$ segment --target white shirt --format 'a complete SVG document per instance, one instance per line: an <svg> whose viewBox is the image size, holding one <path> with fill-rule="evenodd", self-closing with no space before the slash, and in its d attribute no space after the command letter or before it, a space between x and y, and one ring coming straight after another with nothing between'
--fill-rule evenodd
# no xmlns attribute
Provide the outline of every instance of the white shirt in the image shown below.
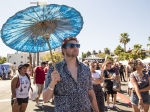
<svg viewBox="0 0 150 112"><path fill-rule="evenodd" d="M92 78L100 78L100 74L97 72L93 73L92 74Z"/></svg>
<svg viewBox="0 0 150 112"><path fill-rule="evenodd" d="M30 82L27 76L26 75L24 76L19 75L20 86L17 88L16 89L16 97L19 98L27 98L29 95L29 91L28 91L30 86Z"/></svg>

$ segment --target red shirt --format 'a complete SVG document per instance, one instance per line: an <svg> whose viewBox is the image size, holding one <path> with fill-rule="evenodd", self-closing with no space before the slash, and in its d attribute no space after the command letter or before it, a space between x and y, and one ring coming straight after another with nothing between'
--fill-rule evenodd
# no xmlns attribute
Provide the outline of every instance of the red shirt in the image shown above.
<svg viewBox="0 0 150 112"><path fill-rule="evenodd" d="M45 78L45 74L44 70L41 66L37 66L39 67L36 67L35 71L36 75L36 84L44 84Z"/></svg>
<svg viewBox="0 0 150 112"><path fill-rule="evenodd" d="M45 76L47 73L49 68L47 67L46 66L44 70L45 72Z"/></svg>

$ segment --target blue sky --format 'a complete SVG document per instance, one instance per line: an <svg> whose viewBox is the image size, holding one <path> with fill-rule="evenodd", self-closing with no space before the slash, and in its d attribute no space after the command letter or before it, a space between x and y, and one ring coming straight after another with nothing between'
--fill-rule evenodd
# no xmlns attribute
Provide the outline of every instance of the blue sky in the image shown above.
<svg viewBox="0 0 150 112"><path fill-rule="evenodd" d="M123 45L119 43L119 38L121 33L126 32L131 36L128 37L132 40L127 44L127 49L132 48L134 44L142 44L143 48L147 48L148 38L150 35L150 1L148 0L48 0L49 4L53 4L66 5L73 7L80 12L83 17L84 21L83 29L77 37L81 45L80 52L80 56L82 51L83 52L90 51L96 50L96 51L100 50L103 51L107 46L112 52L116 47L116 46L120 44L123 48ZM32 2L36 2L36 0L16 0L14 1L10 0L6 0L0 3L0 28L1 28L8 18L12 16L17 12L31 6L33 6L34 5L29 3ZM1 49L0 56L6 56L8 52L9 53L15 53L15 50L13 50L9 48L3 43L1 39L0 40L0 45Z"/></svg>

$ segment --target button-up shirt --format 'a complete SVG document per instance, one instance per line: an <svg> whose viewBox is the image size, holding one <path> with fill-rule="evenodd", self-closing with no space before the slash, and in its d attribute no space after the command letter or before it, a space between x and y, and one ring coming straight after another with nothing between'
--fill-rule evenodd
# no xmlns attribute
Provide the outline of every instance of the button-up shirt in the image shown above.
<svg viewBox="0 0 150 112"><path fill-rule="evenodd" d="M91 108L90 101L88 95L88 91L92 89L93 89L91 77L91 73L89 67L88 67L82 63L77 60L78 64L77 78L77 82L73 79L71 74L69 70L68 71L67 66L64 59L63 61L57 64L56 63L56 68L60 75L61 80L57 83L54 89L54 96L55 112L91 112ZM51 81L51 74L53 71L54 70L53 67L51 67L48 72L45 84L45 88L43 89L47 89Z"/></svg>

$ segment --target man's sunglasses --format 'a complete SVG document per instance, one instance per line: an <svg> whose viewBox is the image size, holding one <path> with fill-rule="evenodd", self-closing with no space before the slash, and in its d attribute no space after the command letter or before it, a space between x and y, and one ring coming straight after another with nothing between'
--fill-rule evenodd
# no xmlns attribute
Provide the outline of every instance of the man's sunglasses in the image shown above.
<svg viewBox="0 0 150 112"><path fill-rule="evenodd" d="M65 49L67 47L74 48L76 48L74 47L80 48L80 44L67 43L65 46Z"/></svg>

